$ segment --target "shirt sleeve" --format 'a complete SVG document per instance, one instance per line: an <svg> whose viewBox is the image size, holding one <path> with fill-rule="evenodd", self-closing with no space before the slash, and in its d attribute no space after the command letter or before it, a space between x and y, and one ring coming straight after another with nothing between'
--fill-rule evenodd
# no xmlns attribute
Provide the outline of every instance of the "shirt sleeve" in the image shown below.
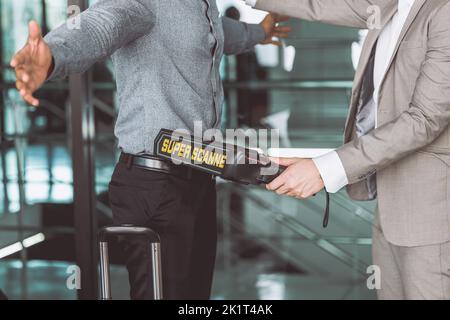
<svg viewBox="0 0 450 320"><path fill-rule="evenodd" d="M387 10L391 9L391 4L399 1L387 0L256 0L246 0L250 5L255 2L254 7L257 9L304 20L313 21L336 25L365 29L369 28L368 23L376 8L381 10L381 15L387 14Z"/></svg>
<svg viewBox="0 0 450 320"><path fill-rule="evenodd" d="M78 28L70 28L66 23L47 34L44 38L51 50L54 61L54 68L48 79L64 78L71 74L84 72L96 62L105 59L117 50L130 42L150 32L155 23L155 17L151 8L152 2L140 0L101 0L80 14Z"/></svg>
<svg viewBox="0 0 450 320"><path fill-rule="evenodd" d="M330 193L336 193L348 184L347 176L345 170L337 152L333 151L329 153L319 157L313 159L320 173L325 185L326 190Z"/></svg>
<svg viewBox="0 0 450 320"><path fill-rule="evenodd" d="M222 17L222 22L225 40L224 47L224 53L228 55L238 54L243 53L254 47L256 45L262 42L265 38L265 33L262 27L258 24L249 24L245 23L226 17Z"/></svg>

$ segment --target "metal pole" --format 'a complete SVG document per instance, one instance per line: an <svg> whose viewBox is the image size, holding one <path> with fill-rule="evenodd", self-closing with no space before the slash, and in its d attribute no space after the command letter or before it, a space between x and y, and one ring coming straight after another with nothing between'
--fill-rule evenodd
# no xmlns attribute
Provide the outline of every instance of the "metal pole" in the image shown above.
<svg viewBox="0 0 450 320"><path fill-rule="evenodd" d="M24 138L21 137L23 133L23 126L21 125L19 105L13 105L13 115L15 127L14 131L16 136L14 145L15 145L18 181L17 181L19 193L19 211L17 216L18 222L18 236L21 243L25 238L25 231L23 230L24 224L24 212L26 205L26 197L24 176L25 164L25 157ZM23 246L20 255L22 264L21 273L21 296L22 300L26 300L28 295L27 266L28 259L27 254L27 248Z"/></svg>
<svg viewBox="0 0 450 320"><path fill-rule="evenodd" d="M69 80L71 109L70 115L71 133L70 138L71 142L74 194L74 217L75 227L76 261L82 272L81 288L78 292L78 298L82 300L95 300L98 296L98 258L96 240L97 227L96 212L95 169L94 151L95 127L92 100L92 81L91 72L80 75L72 75ZM88 8L88 0L68 0L68 6L77 5L82 11ZM73 32L83 32L83 30L76 30Z"/></svg>
<svg viewBox="0 0 450 320"><path fill-rule="evenodd" d="M162 300L163 295L162 278L161 254L161 247L160 243L152 243L151 245L152 257L152 269L153 277L154 295L154 299L157 300Z"/></svg>
<svg viewBox="0 0 450 320"><path fill-rule="evenodd" d="M9 208L9 204L8 187L7 189L8 181L7 177L6 154L7 150L5 135L5 121L6 95L7 89L5 88L4 73L3 63L4 59L3 52L3 29L2 14L0 14L0 145L1 149L0 150L1 154L0 156L1 160L2 178L4 198L3 207L3 212L7 212ZM0 10L6 10L4 3L0 3Z"/></svg>
<svg viewBox="0 0 450 320"><path fill-rule="evenodd" d="M108 243L106 242L100 242L100 271L101 293L101 299L104 300L110 300L112 299L111 288L110 277L109 262Z"/></svg>

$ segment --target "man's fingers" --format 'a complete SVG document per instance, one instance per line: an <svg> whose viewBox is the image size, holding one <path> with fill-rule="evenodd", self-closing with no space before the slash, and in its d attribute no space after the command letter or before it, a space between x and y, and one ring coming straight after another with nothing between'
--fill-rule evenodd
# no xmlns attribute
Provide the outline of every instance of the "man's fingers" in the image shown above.
<svg viewBox="0 0 450 320"><path fill-rule="evenodd" d="M17 80L16 83L16 87L19 92L23 89L24 89L24 85L22 81Z"/></svg>
<svg viewBox="0 0 450 320"><path fill-rule="evenodd" d="M281 187L275 191L278 195L285 195L289 193L290 192L289 188L288 188L284 186Z"/></svg>
<svg viewBox="0 0 450 320"><path fill-rule="evenodd" d="M42 37L41 31L40 27L37 22L33 20L33 21L30 22L28 26L29 32L29 42L32 44L34 44L39 41Z"/></svg>
<svg viewBox="0 0 450 320"><path fill-rule="evenodd" d="M36 89L36 85L35 82L30 75L31 74L24 69L26 68L18 68L20 69L16 69L16 86L19 91L19 92L23 90L25 91L20 94L25 95L23 94L28 93L32 94Z"/></svg>
<svg viewBox="0 0 450 320"><path fill-rule="evenodd" d="M291 17L277 14L272 14L273 18L274 18L275 22L284 22L289 20L290 18Z"/></svg>
<svg viewBox="0 0 450 320"><path fill-rule="evenodd" d="M33 88L29 87L33 85L32 83L25 83L21 80L17 80L16 82L16 86L24 101L34 106L38 106L39 102L36 98L33 97L33 92L34 92Z"/></svg>
<svg viewBox="0 0 450 320"><path fill-rule="evenodd" d="M287 175L283 185L282 185L276 190L274 191L279 195L287 195L288 193L297 191L296 187L294 182L289 180L288 175Z"/></svg>
<svg viewBox="0 0 450 320"><path fill-rule="evenodd" d="M21 50L16 54L14 55L10 63L11 67L16 68L26 63L27 56L26 49L27 48L25 48Z"/></svg>
<svg viewBox="0 0 450 320"><path fill-rule="evenodd" d="M29 93L25 93L25 95L22 95L23 99L28 103L33 106L37 107L39 104L39 100L38 100L32 96L33 95Z"/></svg>
<svg viewBox="0 0 450 320"><path fill-rule="evenodd" d="M13 57L10 63L10 65L13 69L14 68L19 64L19 60L17 59L17 55Z"/></svg>
<svg viewBox="0 0 450 320"><path fill-rule="evenodd" d="M23 65L16 68L16 86L23 99L28 103L34 106L39 106L39 101L33 97L33 93L39 88L40 84L38 84L34 78L30 68L27 67L27 65Z"/></svg>
<svg viewBox="0 0 450 320"><path fill-rule="evenodd" d="M300 199L305 199L305 197L304 197L307 192L308 187L307 182L302 180L303 179L295 179L297 180L292 180L287 182L285 186L289 189L286 193L289 196L294 197Z"/></svg>
<svg viewBox="0 0 450 320"><path fill-rule="evenodd" d="M39 42L41 41L42 37L41 29L36 21L31 21L28 27L29 31L28 44L13 57L10 64L15 69L16 75L16 86L24 100L31 105L35 106L39 106L39 100L33 97L33 92L38 88L38 84L36 83L36 79L33 79L33 75L31 61L31 56L38 48Z"/></svg>
<svg viewBox="0 0 450 320"><path fill-rule="evenodd" d="M273 191L277 190L278 189L285 184L285 182L286 178L284 174L282 174L272 182L271 183L267 185L267 189Z"/></svg>
<svg viewBox="0 0 450 320"><path fill-rule="evenodd" d="M292 31L292 27L288 26L276 26L274 29L275 33L276 32L288 33Z"/></svg>
<svg viewBox="0 0 450 320"><path fill-rule="evenodd" d="M31 89L28 83L24 83L23 81L17 80L16 83L16 87L19 92L21 92L21 90L25 90L27 92L33 93L31 92L33 92L32 87Z"/></svg>
<svg viewBox="0 0 450 320"><path fill-rule="evenodd" d="M277 158L279 159L274 159L275 162L282 166L289 166L294 164L300 161L300 159L298 158Z"/></svg>
<svg viewBox="0 0 450 320"><path fill-rule="evenodd" d="M41 28L36 21L31 21L28 26L29 35L28 38L28 44L15 55L12 59L10 63L11 67L16 68L26 63L27 60L30 54L30 48L36 47L39 43L42 38Z"/></svg>
<svg viewBox="0 0 450 320"><path fill-rule="evenodd" d="M280 178L276 179L272 182L270 184L266 185L267 190L271 191L275 191L276 190L283 185L283 182L282 182L276 180L280 180L278 179Z"/></svg>
<svg viewBox="0 0 450 320"><path fill-rule="evenodd" d="M29 83L31 79L29 72L26 71L25 68L17 68L16 71L16 79L25 83Z"/></svg>
<svg viewBox="0 0 450 320"><path fill-rule="evenodd" d="M10 62L10 66L13 68L16 68L18 65L24 63L20 60L22 60L19 54L20 52L18 54L14 55Z"/></svg>
<svg viewBox="0 0 450 320"><path fill-rule="evenodd" d="M20 78L24 83L29 83L30 81L30 75L29 77L28 73L24 72L23 73Z"/></svg>
<svg viewBox="0 0 450 320"><path fill-rule="evenodd" d="M277 38L288 38L289 36L289 34L288 33L278 32L274 32L273 36Z"/></svg>

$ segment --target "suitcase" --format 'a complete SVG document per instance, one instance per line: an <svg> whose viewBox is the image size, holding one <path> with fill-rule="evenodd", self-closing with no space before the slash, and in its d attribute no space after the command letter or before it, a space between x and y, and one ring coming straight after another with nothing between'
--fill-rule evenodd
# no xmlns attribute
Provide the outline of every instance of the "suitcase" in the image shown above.
<svg viewBox="0 0 450 320"><path fill-rule="evenodd" d="M100 263L100 283L101 285L100 300L112 300L109 264L108 243L109 239L119 236L130 237L143 237L149 241L149 250L151 250L152 262L153 287L155 300L161 300L163 295L162 288L161 252L160 239L159 234L148 228L129 225L125 225L121 226L108 226L100 230L99 235Z"/></svg>

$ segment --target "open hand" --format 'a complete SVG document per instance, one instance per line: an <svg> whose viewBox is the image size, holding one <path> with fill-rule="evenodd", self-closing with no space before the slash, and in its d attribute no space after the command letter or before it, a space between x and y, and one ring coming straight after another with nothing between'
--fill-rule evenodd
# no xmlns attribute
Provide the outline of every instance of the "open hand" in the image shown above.
<svg viewBox="0 0 450 320"><path fill-rule="evenodd" d="M288 38L289 34L293 29L289 26L279 26L278 23L287 21L289 18L285 16L282 16L270 13L264 19L260 24L263 29L264 29L266 36L265 40L260 44L273 44L279 46L283 45L280 39ZM272 38L277 38L280 40L275 40Z"/></svg>
<svg viewBox="0 0 450 320"><path fill-rule="evenodd" d="M34 92L41 87L46 80L50 69L52 65L52 54L50 49L43 39L39 25L35 21L29 22L29 36L26 44L12 59L10 65L15 69L16 77L16 86L24 100L28 103L34 106L39 106L39 101L32 96Z"/></svg>
<svg viewBox="0 0 450 320"><path fill-rule="evenodd" d="M273 159L273 160L283 166L287 166L287 168L280 176L267 186L267 189L273 191L280 195L286 195L300 199L306 199L312 197L323 189L324 189L324 183L318 170L312 159L286 158Z"/></svg>

